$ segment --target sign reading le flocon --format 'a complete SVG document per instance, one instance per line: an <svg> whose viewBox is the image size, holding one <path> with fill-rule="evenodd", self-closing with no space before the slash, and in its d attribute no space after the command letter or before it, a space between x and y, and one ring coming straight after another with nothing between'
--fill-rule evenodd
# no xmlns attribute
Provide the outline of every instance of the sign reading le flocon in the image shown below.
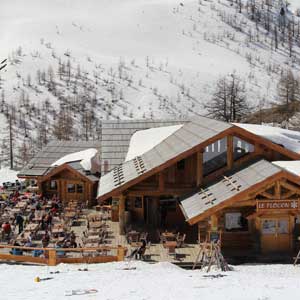
<svg viewBox="0 0 300 300"><path fill-rule="evenodd" d="M299 205L298 200L277 200L273 201L259 200L261 201L257 201L257 210L262 210L277 209L281 210L284 209L293 210L297 210L299 209Z"/></svg>

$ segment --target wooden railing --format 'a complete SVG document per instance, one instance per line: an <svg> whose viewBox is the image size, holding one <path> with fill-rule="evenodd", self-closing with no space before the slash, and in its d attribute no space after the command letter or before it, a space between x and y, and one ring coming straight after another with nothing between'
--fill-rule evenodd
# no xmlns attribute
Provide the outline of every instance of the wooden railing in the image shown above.
<svg viewBox="0 0 300 300"><path fill-rule="evenodd" d="M0 260L9 262L13 261L17 262L30 263L43 264L51 266L54 266L60 263L101 263L119 261L123 261L127 250L125 247L119 246L103 246L95 248L49 248L31 247L27 247L8 245L0 245ZM41 255L37 257L33 256L34 251L40 251ZM10 251L14 252L16 253L10 253Z"/></svg>

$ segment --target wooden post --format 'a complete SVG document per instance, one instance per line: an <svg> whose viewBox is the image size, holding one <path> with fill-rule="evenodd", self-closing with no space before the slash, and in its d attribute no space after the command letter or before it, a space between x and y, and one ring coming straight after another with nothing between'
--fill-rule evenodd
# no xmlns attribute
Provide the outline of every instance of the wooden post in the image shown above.
<svg viewBox="0 0 300 300"><path fill-rule="evenodd" d="M197 152L197 167L196 181L197 187L201 186L203 182L203 150Z"/></svg>
<svg viewBox="0 0 300 300"><path fill-rule="evenodd" d="M211 215L211 230L213 231L217 231L218 229L218 217L215 215Z"/></svg>
<svg viewBox="0 0 300 300"><path fill-rule="evenodd" d="M57 260L56 251L55 249L51 249L47 252L49 253L48 260L48 265L51 266L56 266L57 264Z"/></svg>
<svg viewBox="0 0 300 300"><path fill-rule="evenodd" d="M229 170L232 169L233 165L234 158L233 155L233 137L232 135L228 135L227 138L227 167Z"/></svg>
<svg viewBox="0 0 300 300"><path fill-rule="evenodd" d="M281 199L281 188L280 183L281 182L277 181L275 183L275 198L277 199Z"/></svg>
<svg viewBox="0 0 300 300"><path fill-rule="evenodd" d="M164 189L164 173L162 172L160 172L158 176L159 176L159 191L163 191Z"/></svg>
<svg viewBox="0 0 300 300"><path fill-rule="evenodd" d="M119 221L120 235L124 235L125 233L125 199L124 195L121 195L119 198Z"/></svg>
<svg viewBox="0 0 300 300"><path fill-rule="evenodd" d="M117 251L117 261L124 261L125 255L125 248L119 245Z"/></svg>

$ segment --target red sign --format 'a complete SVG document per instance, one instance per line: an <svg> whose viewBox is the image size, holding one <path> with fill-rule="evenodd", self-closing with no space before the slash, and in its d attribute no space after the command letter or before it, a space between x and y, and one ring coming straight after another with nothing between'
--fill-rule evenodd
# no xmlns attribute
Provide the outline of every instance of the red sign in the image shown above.
<svg viewBox="0 0 300 300"><path fill-rule="evenodd" d="M257 210L267 210L272 209L285 210L283 209L290 210L298 210L299 208L299 204L298 200L273 200L275 201L269 200L259 200L261 201L257 201Z"/></svg>

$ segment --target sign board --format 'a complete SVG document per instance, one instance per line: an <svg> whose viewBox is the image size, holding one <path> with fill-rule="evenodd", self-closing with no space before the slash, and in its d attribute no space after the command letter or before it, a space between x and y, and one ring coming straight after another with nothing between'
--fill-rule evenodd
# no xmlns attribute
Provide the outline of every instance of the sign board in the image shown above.
<svg viewBox="0 0 300 300"><path fill-rule="evenodd" d="M209 231L209 242L219 242L217 241L221 240L221 231Z"/></svg>
<svg viewBox="0 0 300 300"><path fill-rule="evenodd" d="M297 200L259 200L261 201L257 201L257 210L298 210L299 208L299 201Z"/></svg>

